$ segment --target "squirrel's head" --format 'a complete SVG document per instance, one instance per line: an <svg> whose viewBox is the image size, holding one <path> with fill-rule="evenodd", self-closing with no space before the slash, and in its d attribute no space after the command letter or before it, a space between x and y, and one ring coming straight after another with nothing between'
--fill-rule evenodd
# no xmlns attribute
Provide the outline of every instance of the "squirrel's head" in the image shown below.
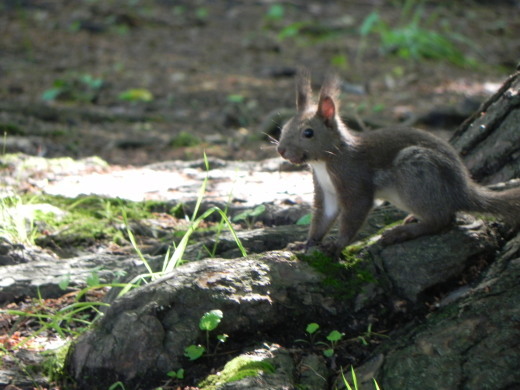
<svg viewBox="0 0 520 390"><path fill-rule="evenodd" d="M306 162L326 160L335 154L344 142L349 138L349 134L339 116L337 95L339 95L338 80L335 76L328 76L321 88L318 104L313 103L311 85L309 72L304 69L298 72L296 84L296 100L297 114L293 117L283 126L277 150L282 157L295 164L301 164Z"/></svg>

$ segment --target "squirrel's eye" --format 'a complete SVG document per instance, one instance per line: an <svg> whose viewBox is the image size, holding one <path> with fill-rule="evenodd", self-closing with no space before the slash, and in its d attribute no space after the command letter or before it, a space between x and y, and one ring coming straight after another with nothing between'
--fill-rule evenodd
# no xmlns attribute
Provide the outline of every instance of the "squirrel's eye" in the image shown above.
<svg viewBox="0 0 520 390"><path fill-rule="evenodd" d="M308 128L304 130L303 129L302 135L306 138L312 138L314 134L314 133L313 129L309 128Z"/></svg>

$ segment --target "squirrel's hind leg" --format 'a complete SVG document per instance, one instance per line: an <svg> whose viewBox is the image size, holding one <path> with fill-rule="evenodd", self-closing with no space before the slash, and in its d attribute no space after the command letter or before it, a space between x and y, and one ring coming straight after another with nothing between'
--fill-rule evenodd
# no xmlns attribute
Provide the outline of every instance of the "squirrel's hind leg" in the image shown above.
<svg viewBox="0 0 520 390"><path fill-rule="evenodd" d="M397 206L411 213L405 220L403 225L395 227L383 234L382 243L386 245L413 239L420 236L437 233L452 223L456 212L461 208L459 203L467 197L467 185L462 169L458 166L459 162L435 150L418 146L412 146L402 150L396 158L392 172L393 181L393 190L389 193L394 193L397 200Z"/></svg>
<svg viewBox="0 0 520 390"><path fill-rule="evenodd" d="M438 233L444 229L449 223L430 222L424 221L420 221L415 223L411 222L392 228L383 233L381 241L382 245L389 245L411 240L420 236Z"/></svg>

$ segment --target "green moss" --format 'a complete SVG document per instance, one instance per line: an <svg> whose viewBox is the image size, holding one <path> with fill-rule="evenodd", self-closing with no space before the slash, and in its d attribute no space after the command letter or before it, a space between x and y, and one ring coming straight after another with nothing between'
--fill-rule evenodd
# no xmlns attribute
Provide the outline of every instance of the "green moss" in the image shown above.
<svg viewBox="0 0 520 390"><path fill-rule="evenodd" d="M381 228L377 234L381 235L383 233L388 230L393 228L394 227L401 225L404 223L404 219L400 219L396 221L395 220L390 223L387 223L382 229Z"/></svg>
<svg viewBox="0 0 520 390"><path fill-rule="evenodd" d="M27 196L22 199L22 203L45 203L59 208L64 213L37 212L33 219L38 231L36 240L37 244L44 246L48 244L57 247L89 245L96 240L104 239L113 242L120 243L125 241L124 222L123 215L126 215L128 221L143 221L154 218L153 211L161 206L156 202L135 202L114 198L106 198L95 196L84 196L76 198L67 198L60 196L43 195ZM168 204L163 208L170 208Z"/></svg>
<svg viewBox="0 0 520 390"><path fill-rule="evenodd" d="M271 362L268 359L264 360L259 360L256 358L248 356L239 356L226 364L221 372L217 375L210 375L198 385L203 390L216 390L221 386L226 383L237 381L247 377L254 377L263 374L275 373L275 368Z"/></svg>
<svg viewBox="0 0 520 390"><path fill-rule="evenodd" d="M315 251L310 254L301 256L301 260L306 262L319 272L325 276L323 283L327 286L335 288L341 288L341 285L344 283L341 278L341 275L345 273L346 267L344 264L335 261L330 257L323 253L318 251Z"/></svg>
<svg viewBox="0 0 520 390"><path fill-rule="evenodd" d="M345 248L342 253L344 259L340 261L336 261L328 256L318 251L313 252L311 255L303 255L299 258L306 262L319 272L326 276L323 281L324 285L331 288L334 295L341 299L350 299L359 293L367 283L374 283L378 281L367 268L366 263L368 257L368 253L365 249L376 242L379 236L375 235L355 243Z"/></svg>
<svg viewBox="0 0 520 390"><path fill-rule="evenodd" d="M361 243L356 243L346 247L342 252L342 254L344 258L345 264L348 268L356 266L362 259L359 255L361 251L366 246Z"/></svg>
<svg viewBox="0 0 520 390"><path fill-rule="evenodd" d="M65 361L70 344L70 341L64 345L56 349L45 350L41 354L43 358L41 365L41 369L46 377L53 382L59 382L63 380L65 375L64 371L64 367Z"/></svg>
<svg viewBox="0 0 520 390"><path fill-rule="evenodd" d="M11 123L0 123L0 135L4 135L5 134L11 136L22 136L26 135L26 131L22 128L15 124Z"/></svg>
<svg viewBox="0 0 520 390"><path fill-rule="evenodd" d="M181 131L177 136L170 141L170 145L175 148L180 147L187 147L196 146L200 144L201 140L197 137L191 133L185 131Z"/></svg>

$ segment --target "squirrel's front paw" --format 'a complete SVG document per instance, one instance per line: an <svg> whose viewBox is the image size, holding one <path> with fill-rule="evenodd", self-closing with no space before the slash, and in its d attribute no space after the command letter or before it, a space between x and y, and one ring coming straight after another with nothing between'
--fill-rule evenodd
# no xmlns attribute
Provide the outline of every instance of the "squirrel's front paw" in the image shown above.
<svg viewBox="0 0 520 390"><path fill-rule="evenodd" d="M289 243L286 248L286 249L293 252L298 252L305 251L307 250L307 246L306 242L302 241L295 241L297 242Z"/></svg>
<svg viewBox="0 0 520 390"><path fill-rule="evenodd" d="M325 243L307 243L306 247L305 254L310 255L311 255L316 252L323 254L332 258L336 258L338 253L338 248L336 244L332 242L329 242Z"/></svg>
<svg viewBox="0 0 520 390"><path fill-rule="evenodd" d="M321 251L321 247L320 243L313 240L308 240L305 244L304 248L305 254L311 254L316 251Z"/></svg>

